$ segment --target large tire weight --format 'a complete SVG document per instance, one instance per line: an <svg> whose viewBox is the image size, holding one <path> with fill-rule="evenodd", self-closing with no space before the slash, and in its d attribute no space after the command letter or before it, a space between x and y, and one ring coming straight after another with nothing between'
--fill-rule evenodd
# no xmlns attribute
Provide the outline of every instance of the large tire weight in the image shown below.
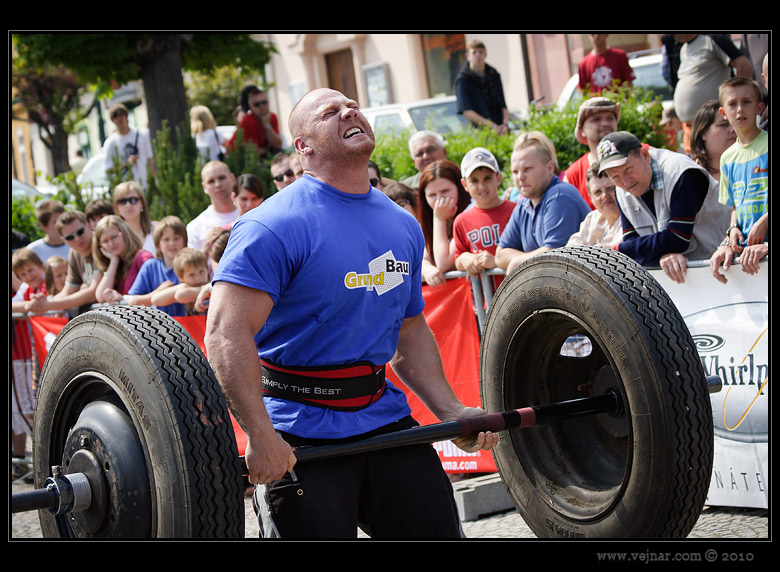
<svg viewBox="0 0 780 572"><path fill-rule="evenodd" d="M499 472L518 511L538 537L577 538L685 537L697 521L709 488L713 455L712 411L704 371L690 333L673 302L648 272L628 258L612 250L595 247L562 248L533 258L509 274L497 291L486 317L480 357L480 379L482 404L490 412L568 400L616 391L621 400L621 411L503 432L494 455ZM578 354L565 351L574 338L588 349Z"/></svg>
<svg viewBox="0 0 780 572"><path fill-rule="evenodd" d="M39 511L43 537L70 538L244 538L243 480L234 432L224 397L206 358L186 331L168 315L153 308L118 306L88 312L70 321L55 339L43 368L38 396L33 453L36 488L42 486L53 466L62 466L65 474L84 472L88 476L93 493L92 505L84 512L56 515L47 510Z"/></svg>

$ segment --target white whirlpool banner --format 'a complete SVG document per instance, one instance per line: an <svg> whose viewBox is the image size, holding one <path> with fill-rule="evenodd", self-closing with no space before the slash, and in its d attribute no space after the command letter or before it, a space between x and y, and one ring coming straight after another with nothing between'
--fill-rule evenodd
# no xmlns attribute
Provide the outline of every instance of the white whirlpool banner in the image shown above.
<svg viewBox="0 0 780 572"><path fill-rule="evenodd" d="M714 467L707 504L713 506L768 508L769 468L768 460L769 436L768 418L769 410L769 283L768 262L763 262L759 274L750 277L736 264L726 273L729 282L724 286L713 277L708 266L690 265L685 284L677 284L668 279L661 270L650 271L676 304L691 332L706 374L719 376L724 384L721 391L710 395L713 408L715 439Z"/></svg>

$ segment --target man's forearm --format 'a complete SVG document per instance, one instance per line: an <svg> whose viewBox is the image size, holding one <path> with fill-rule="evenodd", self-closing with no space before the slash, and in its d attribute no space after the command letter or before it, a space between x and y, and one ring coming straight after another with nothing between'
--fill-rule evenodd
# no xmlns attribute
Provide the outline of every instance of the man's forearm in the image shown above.
<svg viewBox="0 0 780 572"><path fill-rule="evenodd" d="M463 405L457 397L445 376L437 343L423 315L421 314L415 317L406 319L402 326L396 353L390 364L399 379L421 399L428 409L441 421L453 419L462 411Z"/></svg>

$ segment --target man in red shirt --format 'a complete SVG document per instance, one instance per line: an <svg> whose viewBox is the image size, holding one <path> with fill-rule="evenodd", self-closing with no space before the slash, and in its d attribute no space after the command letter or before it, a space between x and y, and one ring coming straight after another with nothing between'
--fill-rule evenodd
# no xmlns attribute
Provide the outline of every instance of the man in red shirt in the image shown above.
<svg viewBox="0 0 780 572"><path fill-rule="evenodd" d="M616 131L620 114L620 105L604 97L599 96L590 98L582 103L579 108L575 132L575 136L579 142L588 147L588 151L568 167L561 177L563 181L570 183L578 189L591 209L595 208L591 200L587 184L587 173L589 166L597 160L596 148L603 137L608 134Z"/></svg>
<svg viewBox="0 0 780 572"><path fill-rule="evenodd" d="M633 71L629 64L627 55L625 51L607 46L608 34L590 34L593 44L591 52L582 59L578 65L579 83L579 89L585 91L589 90L594 93L600 93L605 89L613 88L613 82L630 85L635 78Z"/></svg>
<svg viewBox="0 0 780 572"><path fill-rule="evenodd" d="M241 105L246 112L228 145L230 149L235 149L235 139L239 129L243 132L244 141L254 143L258 148L261 154L278 151L282 146L282 141L279 132L279 125L277 116L270 111L268 95L258 87L252 85L244 88L241 94Z"/></svg>

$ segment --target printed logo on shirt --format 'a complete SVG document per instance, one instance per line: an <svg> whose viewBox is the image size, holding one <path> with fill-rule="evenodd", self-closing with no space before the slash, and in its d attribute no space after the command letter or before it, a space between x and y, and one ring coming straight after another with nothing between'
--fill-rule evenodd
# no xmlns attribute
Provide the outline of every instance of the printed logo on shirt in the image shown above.
<svg viewBox="0 0 780 572"><path fill-rule="evenodd" d="M355 289L364 288L368 291L374 290L379 296L402 284L405 276L409 276L409 262L395 260L392 249L369 262L368 267L368 273L348 272L344 278L344 284L349 289Z"/></svg>
<svg viewBox="0 0 780 572"><path fill-rule="evenodd" d="M467 232L467 237L472 248L472 252L476 253L481 250L485 250L498 245L500 237L500 225L498 223L487 226L483 226L478 229L472 229Z"/></svg>

